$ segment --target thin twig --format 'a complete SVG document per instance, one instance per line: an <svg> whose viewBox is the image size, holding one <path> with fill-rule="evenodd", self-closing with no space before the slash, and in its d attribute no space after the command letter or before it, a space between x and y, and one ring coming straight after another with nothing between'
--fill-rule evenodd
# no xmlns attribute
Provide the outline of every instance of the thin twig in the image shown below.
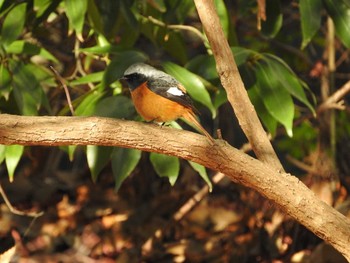
<svg viewBox="0 0 350 263"><path fill-rule="evenodd" d="M79 72L82 76L86 76L87 75L83 67L81 59L79 58L80 52L80 43L78 39L76 39L74 48L74 52L76 63L76 68L77 72Z"/></svg>
<svg viewBox="0 0 350 263"><path fill-rule="evenodd" d="M334 76L336 69L336 64L335 66L336 61L335 57L336 55L335 40L335 28L333 20L328 15L327 22L327 43L326 48L327 46L328 66L327 78L329 86L328 96L334 92L335 88L335 76ZM336 132L336 118L335 111L331 110L327 116L324 117L328 119L329 127L329 136L330 150L331 150L330 157L331 155L333 160L335 163L336 153L336 145L337 141Z"/></svg>
<svg viewBox="0 0 350 263"><path fill-rule="evenodd" d="M342 100L336 103L328 103L327 105L327 109L345 110L346 108L344 100Z"/></svg>
<svg viewBox="0 0 350 263"><path fill-rule="evenodd" d="M340 56L339 59L335 62L335 66L336 68L340 66L344 61L348 60L349 56L349 52L350 54L349 50L344 51Z"/></svg>
<svg viewBox="0 0 350 263"><path fill-rule="evenodd" d="M350 92L350 80L349 80L339 89L336 91L323 102L318 108L317 113L319 114L330 108L335 108L334 105L338 105L335 107L338 108L343 109L343 102L340 100L343 98Z"/></svg>
<svg viewBox="0 0 350 263"><path fill-rule="evenodd" d="M51 69L54 73L56 77L56 78L61 84L64 89L66 96L68 105L70 109L72 115L74 116L75 114L74 107L73 107L69 91L67 85L65 84L65 80L58 72L54 67L50 66Z"/></svg>
<svg viewBox="0 0 350 263"><path fill-rule="evenodd" d="M266 21L266 4L265 0L257 0L258 7L257 18L257 28L260 32L261 28L261 21Z"/></svg>
<svg viewBox="0 0 350 263"><path fill-rule="evenodd" d="M172 218L174 223L175 222L179 222L185 216L208 195L209 191L209 186L205 185L181 206L173 216ZM144 243L142 246L142 250L143 254L146 254L150 252L152 248L154 239L157 237L161 235L164 230L164 228L169 227L169 225L164 226L166 227L160 227L156 230L154 232ZM218 172L212 177L213 184L216 184L222 180L225 176L223 173Z"/></svg>
<svg viewBox="0 0 350 263"><path fill-rule="evenodd" d="M151 16L148 16L147 19L154 24L159 26L171 29L178 30L183 30L188 31L193 33L197 36L205 43L209 42L208 41L206 37L196 28L192 26L184 25L168 25L161 21Z"/></svg>
<svg viewBox="0 0 350 263"><path fill-rule="evenodd" d="M296 159L290 155L286 155L286 160L288 161L295 166L300 169L303 170L308 173L313 175L318 174L317 171L314 170L313 167L303 162Z"/></svg>
<svg viewBox="0 0 350 263"><path fill-rule="evenodd" d="M180 208L173 216L174 221L179 221L195 207L204 197L208 195L209 191L209 186L205 185L182 206ZM221 181L225 176L225 175L219 172L213 176L212 180L214 185Z"/></svg>
<svg viewBox="0 0 350 263"><path fill-rule="evenodd" d="M75 38L74 51L74 56L76 63L76 65L73 72L72 73L67 79L71 80L76 78L78 72L81 76L86 76L87 74L85 71L80 58L80 41L77 36L76 40ZM95 86L91 83L87 83L87 84L91 90L95 88Z"/></svg>
<svg viewBox="0 0 350 263"><path fill-rule="evenodd" d="M34 212L24 212L17 209L13 207L6 194L2 187L1 183L0 185L0 193L6 205L9 209L11 213L22 216L34 217L35 218L42 216L44 213L43 211L39 212L40 213Z"/></svg>

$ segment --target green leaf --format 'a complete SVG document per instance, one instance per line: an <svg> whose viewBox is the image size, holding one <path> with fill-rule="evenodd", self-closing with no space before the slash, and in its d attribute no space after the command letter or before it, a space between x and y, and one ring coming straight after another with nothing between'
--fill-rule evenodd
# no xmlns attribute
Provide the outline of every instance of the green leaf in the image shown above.
<svg viewBox="0 0 350 263"><path fill-rule="evenodd" d="M33 27L36 28L41 24L47 22L45 21L51 20L51 21L58 17L60 15L57 11L58 8L61 2L61 0L34 0L34 8L36 19L34 23Z"/></svg>
<svg viewBox="0 0 350 263"><path fill-rule="evenodd" d="M117 25L117 21L119 16L120 10L120 1L102 1L88 0L88 15L92 26L94 30L103 35L106 39L111 40L116 36ZM79 2L77 1L71 1L74 2Z"/></svg>
<svg viewBox="0 0 350 263"><path fill-rule="evenodd" d="M120 0L121 6L121 11L124 17L128 24L134 31L138 31L138 22L133 12L132 11L132 2L127 0L122 0L121 2ZM129 30L128 34L131 33Z"/></svg>
<svg viewBox="0 0 350 263"><path fill-rule="evenodd" d="M193 13L193 10L195 10L195 6L193 1L191 0L182 0L180 1L166 1L166 2L168 6L168 12L174 12L177 20L179 24L184 24L184 23L189 16Z"/></svg>
<svg viewBox="0 0 350 263"><path fill-rule="evenodd" d="M4 96L6 100L8 100L10 91L11 91L11 77L10 73L4 64L0 64L0 98Z"/></svg>
<svg viewBox="0 0 350 263"><path fill-rule="evenodd" d="M322 0L300 0L299 5L301 20L301 26L303 39L302 41L301 48L303 49L311 40L320 27L321 21Z"/></svg>
<svg viewBox="0 0 350 263"><path fill-rule="evenodd" d="M306 84L301 81L294 73L290 67L281 59L273 55L269 54L263 54L263 59L266 61L268 68L269 66L274 73L274 76L281 85L293 96L308 107L314 115L316 114L314 108L308 100L304 91L304 87L308 88Z"/></svg>
<svg viewBox="0 0 350 263"><path fill-rule="evenodd" d="M6 146L5 153L5 161L7 168L10 182L12 182L14 177L14 173L16 168L23 153L24 147L25 146L17 145L9 145L11 146Z"/></svg>
<svg viewBox="0 0 350 263"><path fill-rule="evenodd" d="M124 96L120 95L112 96L104 98L106 92L102 92L98 90L92 90L77 99L73 101L73 105L79 103L79 106L76 108L75 113L78 116L89 116L93 115L105 117L122 118L129 119L134 115L135 111L134 107L130 99ZM65 111L61 111L60 114L61 115L65 113Z"/></svg>
<svg viewBox="0 0 350 263"><path fill-rule="evenodd" d="M272 136L275 136L277 127L277 122L275 118L271 116L271 115L266 108L262 99L259 94L259 91L256 85L253 85L248 91L248 93L249 97L255 108L259 116L259 117L266 128Z"/></svg>
<svg viewBox="0 0 350 263"><path fill-rule="evenodd" d="M82 38L81 34L82 32L85 19L85 14L87 10L87 4L88 6L87 0L74 1L70 0L65 0L66 12L69 22L72 27L76 32Z"/></svg>
<svg viewBox="0 0 350 263"><path fill-rule="evenodd" d="M186 68L191 71L196 73L202 77L207 80L216 80L219 78L217 73L215 60L213 56L211 55L198 55L186 64Z"/></svg>
<svg viewBox="0 0 350 263"><path fill-rule="evenodd" d="M95 30L94 31L98 33L103 34L103 27L102 18L96 5L95 0L88 0L88 4L87 13L91 27Z"/></svg>
<svg viewBox="0 0 350 263"><path fill-rule="evenodd" d="M100 71L100 72L91 73L87 75L81 77L70 82L69 85L72 86L81 85L91 83L101 82L104 74L104 71Z"/></svg>
<svg viewBox="0 0 350 263"><path fill-rule="evenodd" d="M5 0L0 0L0 8L1 10L3 3L4 5Z"/></svg>
<svg viewBox="0 0 350 263"><path fill-rule="evenodd" d="M130 119L135 113L135 109L131 99L121 95L117 95L119 96L113 96L101 99L101 100L97 102L95 110L93 114L94 115L104 117L109 117L123 119Z"/></svg>
<svg viewBox="0 0 350 263"><path fill-rule="evenodd" d="M323 0L324 3L326 8L334 23L337 36L338 36L343 43L347 48L350 48L350 8L344 1L340 0Z"/></svg>
<svg viewBox="0 0 350 263"><path fill-rule="evenodd" d="M38 92L38 96L41 98L37 101L41 103L37 105L37 108L41 107L47 110L46 115L47 114L51 115L52 113L51 105L45 92L44 93L44 88L51 87L53 87L57 85L51 71L45 66L43 65L30 63L25 65L27 71L32 73L38 84L38 86L36 90ZM43 115L45 113L43 111L42 113Z"/></svg>
<svg viewBox="0 0 350 263"><path fill-rule="evenodd" d="M73 161L74 157L74 153L77 148L77 145L69 145L68 148L68 152L69 160L72 161Z"/></svg>
<svg viewBox="0 0 350 263"><path fill-rule="evenodd" d="M345 5L350 8L350 0L342 0Z"/></svg>
<svg viewBox="0 0 350 263"><path fill-rule="evenodd" d="M228 101L227 98L227 94L225 89L223 88L219 88L215 94L214 100L214 104L213 102L215 108L217 109L222 105Z"/></svg>
<svg viewBox="0 0 350 263"><path fill-rule="evenodd" d="M0 10L0 15L3 19L5 17L9 10L15 6L15 2L10 0L1 0L0 3L1 3Z"/></svg>
<svg viewBox="0 0 350 263"><path fill-rule="evenodd" d="M1 31L1 42L2 42L4 46L6 46L10 44L20 36L23 30L26 16L26 9L27 5L26 3L22 3L17 5L13 8L10 11L7 15L3 23Z"/></svg>
<svg viewBox="0 0 350 263"><path fill-rule="evenodd" d="M152 0L148 2L150 3L149 4L154 8L158 10L158 11L163 13L166 12L166 7L164 1L165 0Z"/></svg>
<svg viewBox="0 0 350 263"><path fill-rule="evenodd" d="M155 153L151 153L150 156L150 160L157 174L162 177L168 177L169 181L172 186L174 185L178 177L180 169L180 163L178 158L173 156L170 156L162 154Z"/></svg>
<svg viewBox="0 0 350 263"><path fill-rule="evenodd" d="M76 109L74 113L78 116L90 116L94 114L98 101L104 96L104 93L100 92L95 90L96 91L93 91L86 96Z"/></svg>
<svg viewBox="0 0 350 263"><path fill-rule="evenodd" d="M36 64L32 63L29 63L25 65L28 70L31 71L40 84L43 85L50 87L56 87L57 85L56 80L52 72L47 66L47 65Z"/></svg>
<svg viewBox="0 0 350 263"><path fill-rule="evenodd" d="M260 54L252 50L240 47L238 47L234 46L236 47L231 47L231 52L232 50L237 66L239 67L248 61L255 58L256 59L260 58L261 56Z"/></svg>
<svg viewBox="0 0 350 263"><path fill-rule="evenodd" d="M205 167L201 165L194 162L188 161L189 163L195 171L197 171L202 178L207 184L209 187L209 192L212 192L213 185L209 178L207 173Z"/></svg>
<svg viewBox="0 0 350 263"><path fill-rule="evenodd" d="M2 162L3 162L5 158L6 147L5 145L1 145L0 143L0 164L2 164Z"/></svg>
<svg viewBox="0 0 350 263"><path fill-rule="evenodd" d="M39 17L44 14L47 9L50 5L52 1L53 0L34 0L34 10L36 10L36 16Z"/></svg>
<svg viewBox="0 0 350 263"><path fill-rule="evenodd" d="M137 28L133 27L127 23L125 26L125 22L124 20L120 23L123 30L120 35L120 41L117 45L125 49L126 48L135 47L133 46L137 45L136 43L140 38L140 30L137 23Z"/></svg>
<svg viewBox="0 0 350 263"><path fill-rule="evenodd" d="M13 83L12 81L14 95L19 109L22 115L37 115L39 106L40 106L42 101L43 91L40 86L40 84L31 70L27 66L20 62L10 61L10 69L13 75Z"/></svg>
<svg viewBox="0 0 350 263"><path fill-rule="evenodd" d="M109 162L113 147L101 146L92 145L88 145L86 148L86 154L89 170L90 168L91 175L94 182L96 182L98 176L101 171L106 165Z"/></svg>
<svg viewBox="0 0 350 263"><path fill-rule="evenodd" d="M138 163L141 157L141 151L133 149L123 148L114 148L111 157L112 169L115 180L115 190L118 190L123 182L131 173L134 170Z"/></svg>
<svg viewBox="0 0 350 263"><path fill-rule="evenodd" d="M291 96L288 92L283 86L284 83L281 83L274 70L263 61L259 61L255 66L256 70L257 83L256 84L258 88L260 97L261 97L268 112L278 121L283 124L286 129L288 135L292 137L292 132L294 113L294 105Z"/></svg>
<svg viewBox="0 0 350 263"><path fill-rule="evenodd" d="M109 45L98 45L86 48L82 48L78 50L81 52L97 55L119 54L123 52L129 51L131 50L125 50L125 48L120 46L121 45L111 45L107 44Z"/></svg>
<svg viewBox="0 0 350 263"><path fill-rule="evenodd" d="M275 141L277 146L280 151L287 152L291 156L300 160L301 160L312 151L314 151L317 147L319 134L316 127L312 124L311 124L309 120L305 120L298 125L294 130L293 138L281 138Z"/></svg>
<svg viewBox="0 0 350 263"><path fill-rule="evenodd" d="M276 36L282 26L283 18L281 11L280 2L279 0L266 0L266 21L262 21L261 26L261 30L263 34L267 36L272 38Z"/></svg>
<svg viewBox="0 0 350 263"><path fill-rule="evenodd" d="M235 60L237 65L242 79L246 87L248 88L256 84L256 77L251 65L254 65L258 59L259 60L262 57L261 54L255 51L249 49L238 47L231 47L231 49L234 55Z"/></svg>
<svg viewBox="0 0 350 263"><path fill-rule="evenodd" d="M141 34L150 40L152 44L157 45L156 37L157 35L157 30L160 28L155 26L154 24L150 22L148 18L142 16L138 16L138 18L140 22L139 27ZM155 18L157 18L156 16Z"/></svg>
<svg viewBox="0 0 350 263"><path fill-rule="evenodd" d="M18 40L11 43L11 44L6 47L6 52L10 54L24 54L33 56L34 55L38 55L48 60L50 60L54 62L58 62L58 61L50 52L43 48L31 43L26 42L23 40Z"/></svg>
<svg viewBox="0 0 350 263"><path fill-rule="evenodd" d="M176 78L187 90L190 95L191 95L192 99L200 103L205 106L211 111L213 118L216 116L216 111L209 94L199 76L193 73L182 67L170 62L166 62L162 64L166 72Z"/></svg>
<svg viewBox="0 0 350 263"><path fill-rule="evenodd" d="M156 30L156 39L158 44L167 52L174 58L182 64L186 63L188 59L187 52L187 48L181 34L175 31L169 30L167 28L161 27Z"/></svg>

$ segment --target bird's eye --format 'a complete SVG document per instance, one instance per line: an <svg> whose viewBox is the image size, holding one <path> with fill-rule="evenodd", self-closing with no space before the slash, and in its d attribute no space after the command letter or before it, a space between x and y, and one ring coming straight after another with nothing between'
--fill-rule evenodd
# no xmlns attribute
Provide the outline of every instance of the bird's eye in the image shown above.
<svg viewBox="0 0 350 263"><path fill-rule="evenodd" d="M130 80L135 80L139 78L139 75L137 73L134 73L126 75L126 78Z"/></svg>

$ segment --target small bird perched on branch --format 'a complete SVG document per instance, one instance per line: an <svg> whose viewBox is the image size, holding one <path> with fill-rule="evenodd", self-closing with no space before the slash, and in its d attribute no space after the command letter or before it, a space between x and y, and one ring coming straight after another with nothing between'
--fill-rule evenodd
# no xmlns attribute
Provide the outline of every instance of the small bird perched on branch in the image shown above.
<svg viewBox="0 0 350 263"><path fill-rule="evenodd" d="M149 65L142 63L137 63L132 65L125 71L124 75L121 79L126 81L131 92L131 96L137 111L146 121L167 122L182 118L193 124L212 142L214 142L213 138L202 126L198 121L195 113L199 112L194 106L192 101L186 91L185 87L173 77Z"/></svg>

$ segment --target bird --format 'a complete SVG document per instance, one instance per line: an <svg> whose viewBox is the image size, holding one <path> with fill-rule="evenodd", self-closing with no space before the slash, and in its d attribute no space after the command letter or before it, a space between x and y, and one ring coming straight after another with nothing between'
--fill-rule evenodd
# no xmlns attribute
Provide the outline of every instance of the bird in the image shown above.
<svg viewBox="0 0 350 263"><path fill-rule="evenodd" d="M202 126L197 119L198 110L194 107L193 103L184 86L172 76L145 63L134 63L126 69L122 78L120 79L126 82L130 90L132 100L137 111L143 118L145 121L154 122L159 122L163 124L177 119L182 118L193 124L212 142L214 142L213 138Z"/></svg>

